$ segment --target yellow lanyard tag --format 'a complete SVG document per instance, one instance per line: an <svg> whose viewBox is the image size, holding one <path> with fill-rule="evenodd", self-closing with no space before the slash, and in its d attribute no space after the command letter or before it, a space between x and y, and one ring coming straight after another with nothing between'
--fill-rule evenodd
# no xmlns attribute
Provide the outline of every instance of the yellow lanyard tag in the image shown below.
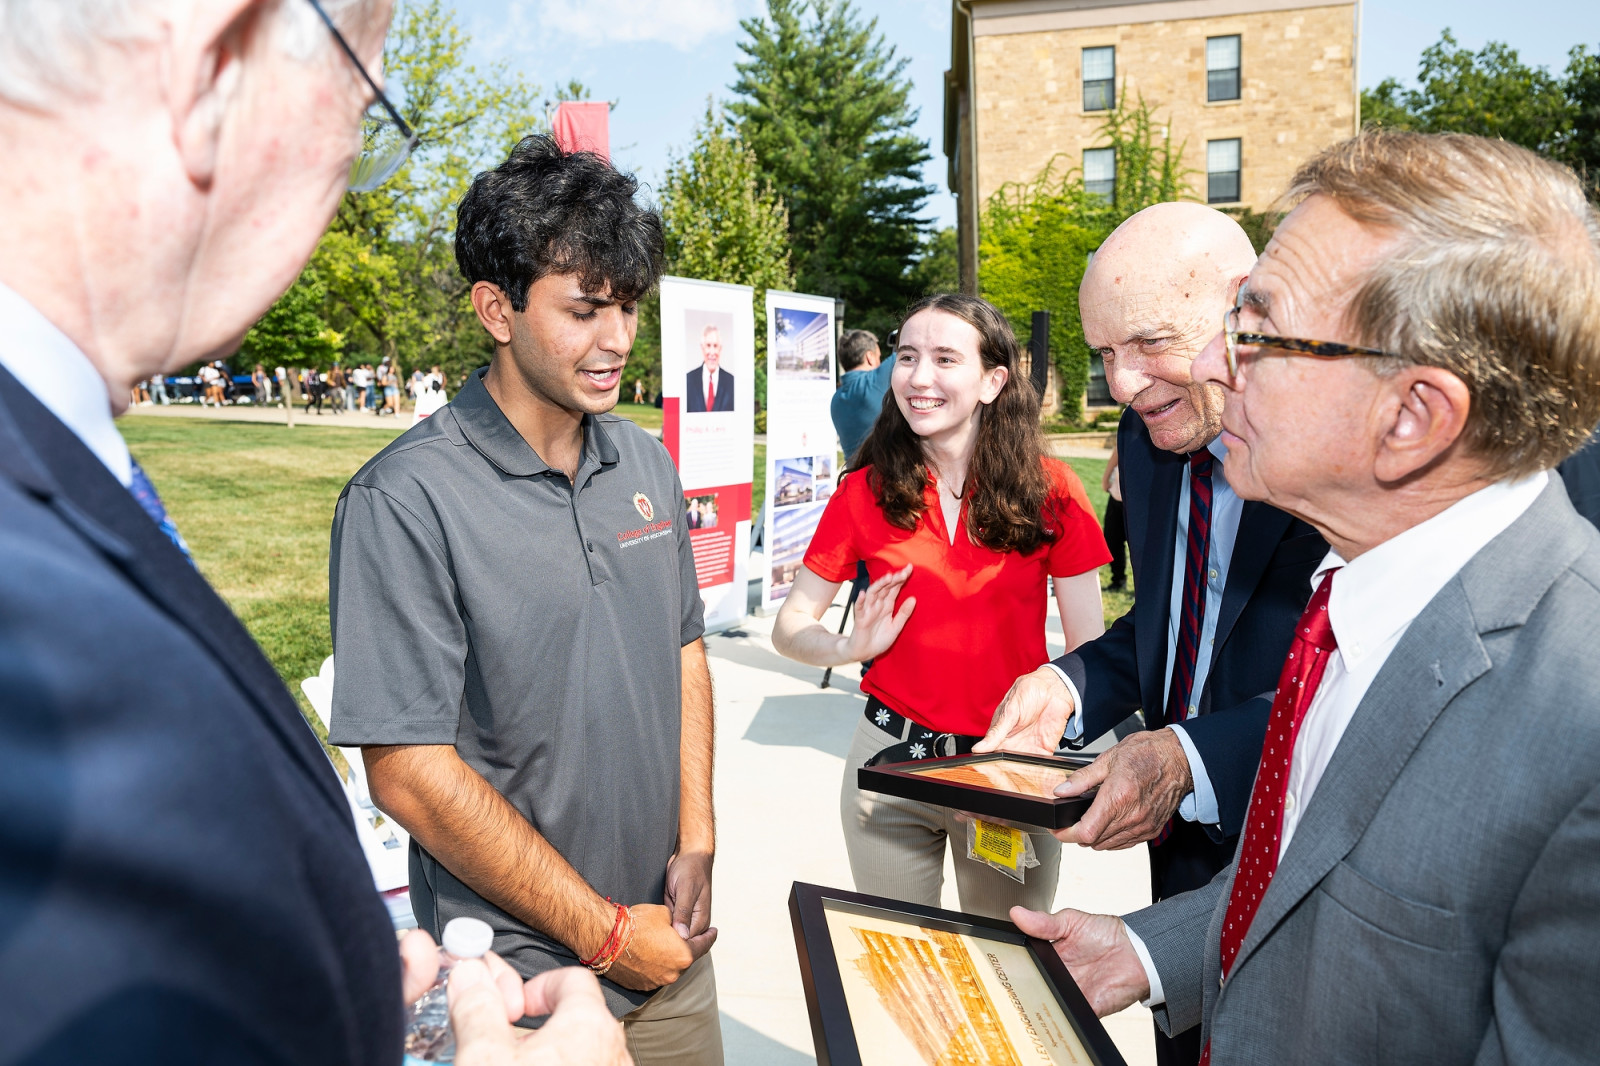
<svg viewBox="0 0 1600 1066"><path fill-rule="evenodd" d="M1014 871L1018 870L1024 851L1024 833L1019 829L990 823L979 819L976 823L976 834L972 849L975 856Z"/></svg>

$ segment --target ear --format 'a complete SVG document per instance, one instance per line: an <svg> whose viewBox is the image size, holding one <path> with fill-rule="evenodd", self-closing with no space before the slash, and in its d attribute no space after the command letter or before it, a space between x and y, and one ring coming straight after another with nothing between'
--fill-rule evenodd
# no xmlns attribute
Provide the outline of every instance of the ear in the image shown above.
<svg viewBox="0 0 1600 1066"><path fill-rule="evenodd" d="M985 373L985 379L980 394L980 403L987 405L993 402L998 396L1009 379L1009 369L1004 366L998 366Z"/></svg>
<svg viewBox="0 0 1600 1066"><path fill-rule="evenodd" d="M512 339L511 317L515 312L504 292L498 286L486 281L478 281L471 288L471 301L480 322L498 345L509 346Z"/></svg>
<svg viewBox="0 0 1600 1066"><path fill-rule="evenodd" d="M1437 367L1411 366L1385 380L1390 405L1389 423L1379 444L1374 474L1383 482L1398 481L1426 467L1456 443L1464 431L1470 405L1470 393L1464 382L1450 371Z"/></svg>
<svg viewBox="0 0 1600 1066"><path fill-rule="evenodd" d="M215 172L229 112L238 92L244 62L262 62L263 0L216 0L192 5L195 17L181 27L183 36L169 39L167 61L169 76L168 94L175 146L190 181L199 188L209 187Z"/></svg>

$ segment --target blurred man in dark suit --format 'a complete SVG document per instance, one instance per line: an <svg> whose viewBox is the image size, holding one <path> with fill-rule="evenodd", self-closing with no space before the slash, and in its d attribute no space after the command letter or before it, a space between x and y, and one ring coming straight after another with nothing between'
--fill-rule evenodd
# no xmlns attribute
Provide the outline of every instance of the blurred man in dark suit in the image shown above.
<svg viewBox="0 0 1600 1066"><path fill-rule="evenodd" d="M397 1064L402 1056L402 965L336 773L269 661L194 566L184 540L114 425L134 382L234 352L249 327L298 276L346 188L391 11L388 0L245 0L6 0L0 8L0 145L0 455L0 889L0 1061L39 1063ZM622 1045L587 974L526 988L475 962L460 972L461 1053L504 1064L538 1050L505 1020L560 1005L557 1036L584 1015L583 1051L615 1063ZM405 992L414 998L433 979L438 956L424 933L405 944ZM362 171L381 179L405 158L398 152Z"/></svg>

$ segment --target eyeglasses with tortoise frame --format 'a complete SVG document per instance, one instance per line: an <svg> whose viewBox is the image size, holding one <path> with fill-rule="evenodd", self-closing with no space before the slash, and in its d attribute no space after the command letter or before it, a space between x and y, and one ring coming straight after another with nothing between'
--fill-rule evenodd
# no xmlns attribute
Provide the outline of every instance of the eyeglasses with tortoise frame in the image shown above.
<svg viewBox="0 0 1600 1066"><path fill-rule="evenodd" d="M1264 348L1328 359L1351 357L1372 357L1395 358L1393 354L1379 349L1349 345L1336 342L1302 339L1250 332L1241 332L1238 328L1238 320L1245 299L1246 287L1242 284L1234 306L1225 313L1223 328L1227 365L1230 377L1238 377L1238 349L1240 345Z"/></svg>

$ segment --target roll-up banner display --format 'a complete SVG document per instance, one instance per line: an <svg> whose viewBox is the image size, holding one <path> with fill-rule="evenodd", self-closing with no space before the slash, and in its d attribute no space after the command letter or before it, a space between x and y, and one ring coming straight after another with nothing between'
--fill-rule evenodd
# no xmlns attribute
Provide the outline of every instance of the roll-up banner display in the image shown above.
<svg viewBox="0 0 1600 1066"><path fill-rule="evenodd" d="M773 610L786 599L837 479L837 439L829 409L835 381L836 343L833 298L767 290L767 375L766 525L763 536L767 562L762 578L762 609Z"/></svg>
<svg viewBox="0 0 1600 1066"><path fill-rule="evenodd" d="M688 526L708 633L740 625L747 613L751 530L755 398L753 288L668 276L660 281L663 441L678 468L685 498L678 502Z"/></svg>

